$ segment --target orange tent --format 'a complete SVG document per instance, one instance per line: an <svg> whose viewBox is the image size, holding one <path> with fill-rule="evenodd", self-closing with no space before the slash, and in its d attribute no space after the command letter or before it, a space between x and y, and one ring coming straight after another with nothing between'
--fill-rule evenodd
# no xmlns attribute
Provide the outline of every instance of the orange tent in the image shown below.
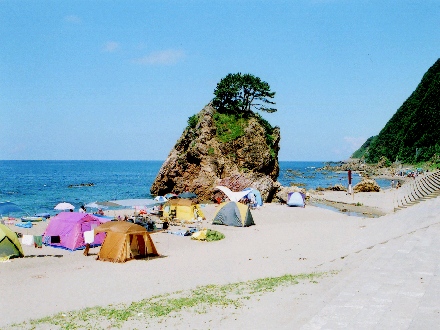
<svg viewBox="0 0 440 330"><path fill-rule="evenodd" d="M120 221L109 221L95 228L95 234L102 232L107 232L106 237L98 254L98 260L117 262L124 262L131 259L144 258L150 256L157 256L158 254L153 242L149 234L145 228L139 225L128 222Z"/></svg>

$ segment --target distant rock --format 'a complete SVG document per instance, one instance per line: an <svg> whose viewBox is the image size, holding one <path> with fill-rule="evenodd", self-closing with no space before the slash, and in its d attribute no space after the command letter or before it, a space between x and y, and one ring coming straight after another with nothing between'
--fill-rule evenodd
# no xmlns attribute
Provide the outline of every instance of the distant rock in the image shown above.
<svg viewBox="0 0 440 330"><path fill-rule="evenodd" d="M219 139L214 117L217 110L209 104L202 109L195 118L193 128L189 124L163 164L150 190L152 194L161 195L172 192L179 193L186 191L197 193L199 201L215 200L215 195L220 193L213 188L218 185L224 185L234 191L239 191L247 187L257 188L261 193L264 201L271 201L280 185L277 181L279 170L278 156L280 136L279 127L274 127L269 133L266 126L262 124L257 115L253 114L248 119L242 135L230 141L223 142Z"/></svg>
<svg viewBox="0 0 440 330"><path fill-rule="evenodd" d="M371 179L364 179L353 187L353 191L356 193L361 192L378 192L380 191L380 187L376 182L375 180Z"/></svg>

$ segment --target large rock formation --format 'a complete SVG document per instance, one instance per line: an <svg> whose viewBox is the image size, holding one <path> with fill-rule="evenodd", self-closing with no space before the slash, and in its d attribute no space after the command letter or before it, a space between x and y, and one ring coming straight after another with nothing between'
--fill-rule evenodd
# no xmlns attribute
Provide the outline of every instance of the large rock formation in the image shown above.
<svg viewBox="0 0 440 330"><path fill-rule="evenodd" d="M214 116L217 110L209 104L202 109L197 116L196 123L187 127L163 164L150 190L152 194L163 195L170 192L179 193L185 191L190 191L196 193L201 201L212 200L216 197L214 187L218 185L224 185L234 191L239 191L247 187L259 189L265 201L271 200L280 185L276 180L279 173L278 155L280 136L280 132L278 127L273 128L271 132L267 132L267 128L261 122L257 116L252 114L247 121L247 125L244 129L244 134L237 138L227 142L221 142L218 136Z"/></svg>

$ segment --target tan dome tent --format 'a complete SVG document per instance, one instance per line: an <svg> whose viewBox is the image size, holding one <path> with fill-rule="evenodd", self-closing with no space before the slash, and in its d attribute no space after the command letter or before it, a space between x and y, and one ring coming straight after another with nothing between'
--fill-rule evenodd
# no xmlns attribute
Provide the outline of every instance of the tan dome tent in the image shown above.
<svg viewBox="0 0 440 330"><path fill-rule="evenodd" d="M16 234L12 231L6 226L0 223L0 259L8 259L18 257L25 257L19 240Z"/></svg>
<svg viewBox="0 0 440 330"><path fill-rule="evenodd" d="M245 205L241 203L230 201L231 202L221 203L219 209L213 219L213 224L217 224L230 226L245 227L255 225L253 218L248 205Z"/></svg>
<svg viewBox="0 0 440 330"><path fill-rule="evenodd" d="M98 260L117 262L125 262L132 259L145 258L149 256L157 256L158 254L153 242L149 234L145 228L139 225L123 221L110 221L95 228L95 234L102 232L106 232L106 237L98 254Z"/></svg>

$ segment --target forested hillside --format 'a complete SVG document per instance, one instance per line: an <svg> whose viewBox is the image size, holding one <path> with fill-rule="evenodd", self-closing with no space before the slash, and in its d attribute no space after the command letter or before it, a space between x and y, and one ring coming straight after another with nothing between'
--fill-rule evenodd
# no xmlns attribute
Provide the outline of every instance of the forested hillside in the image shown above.
<svg viewBox="0 0 440 330"><path fill-rule="evenodd" d="M416 89L391 118L377 136L371 137L365 142L363 146L354 153L352 157L357 158L365 156L366 162L375 163L383 156L393 162L397 160L408 163L431 160L435 154L440 155L440 58L435 63L424 75Z"/></svg>

